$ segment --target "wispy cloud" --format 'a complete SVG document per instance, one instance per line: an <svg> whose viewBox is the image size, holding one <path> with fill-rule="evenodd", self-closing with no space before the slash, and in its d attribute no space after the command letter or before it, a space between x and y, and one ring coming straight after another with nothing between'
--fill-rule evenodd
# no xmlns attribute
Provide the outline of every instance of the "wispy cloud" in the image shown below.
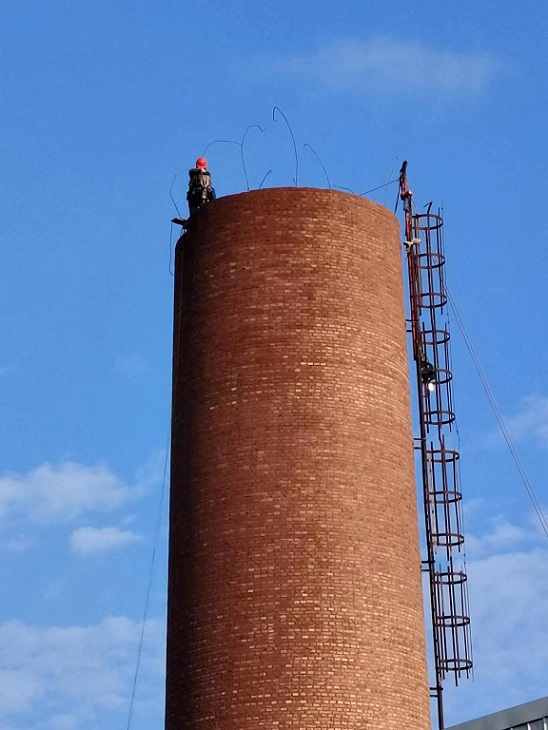
<svg viewBox="0 0 548 730"><path fill-rule="evenodd" d="M530 542L538 539L538 530L525 525L516 525L504 518L500 517L493 520L486 532L478 535L470 534L466 536L466 544L468 555L476 559L483 558L489 555L509 552Z"/></svg>
<svg viewBox="0 0 548 730"><path fill-rule="evenodd" d="M0 624L0 727L8 727L10 722L19 727L37 727L49 730L87 730L104 725L125 725L140 633L140 623L125 617L112 617L90 626L47 627L30 625L17 621ZM164 644L163 621L149 620L143 656L141 680L137 693L138 705L136 714L141 720L149 713L149 728L161 721Z"/></svg>
<svg viewBox="0 0 548 730"><path fill-rule="evenodd" d="M0 547L12 553L22 553L32 548L34 545L33 539L25 535L19 535L6 538L0 541Z"/></svg>
<svg viewBox="0 0 548 730"><path fill-rule="evenodd" d="M0 670L0 713L9 714L29 711L34 700L42 695L44 691L43 683L40 677L20 668L18 669L4 669Z"/></svg>
<svg viewBox="0 0 548 730"><path fill-rule="evenodd" d="M82 527L73 531L70 537L70 545L73 552L77 554L86 556L98 554L125 547L129 545L141 542L142 537L130 531L120 529L116 527L94 528L96 527Z"/></svg>
<svg viewBox="0 0 548 730"><path fill-rule="evenodd" d="M139 494L148 492L151 489L156 487L169 477L169 462L167 450L157 450L136 470L136 487Z"/></svg>
<svg viewBox="0 0 548 730"><path fill-rule="evenodd" d="M117 358L115 362L115 366L116 370L133 379L138 379L145 375L148 369L148 366L143 356L138 353L134 353L129 355Z"/></svg>
<svg viewBox="0 0 548 730"><path fill-rule="evenodd" d="M510 433L514 439L520 439L531 438L539 444L544 446L548 446L548 397L538 395L534 395L523 399L521 406L518 412L505 418L506 425Z"/></svg>
<svg viewBox="0 0 548 730"><path fill-rule="evenodd" d="M60 521L69 521L88 511L106 511L118 507L130 497L130 490L110 469L102 465L89 466L68 461L53 465L46 462L25 474L8 473L0 477L0 517L23 518L44 523Z"/></svg>
<svg viewBox="0 0 548 730"><path fill-rule="evenodd" d="M123 506L147 493L163 480L166 468L165 451L157 451L137 470L131 487L119 477L105 464L89 465L71 461L65 461L53 464L46 462L24 473L7 472L0 476L0 520L8 518L14 523L24 521L46 524L69 522L91 512L107 512ZM20 545L3 541L0 546L14 550Z"/></svg>
<svg viewBox="0 0 548 730"><path fill-rule="evenodd" d="M486 53L444 50L428 46L419 42L385 37L376 37L368 40L346 39L334 41L307 56L296 57L283 65L290 71L312 77L334 90L378 90L391 93L430 95L458 95L482 92L494 78L499 69L499 62L492 56Z"/></svg>

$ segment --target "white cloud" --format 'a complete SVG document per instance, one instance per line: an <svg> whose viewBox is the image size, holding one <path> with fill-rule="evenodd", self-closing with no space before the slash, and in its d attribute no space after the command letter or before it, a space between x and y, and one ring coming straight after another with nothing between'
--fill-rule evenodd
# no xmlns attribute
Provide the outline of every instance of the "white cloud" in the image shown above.
<svg viewBox="0 0 548 730"><path fill-rule="evenodd" d="M44 688L40 677L34 675L21 669L14 670L8 669L4 670L0 669L0 717L2 712L8 714L28 711L31 709L32 703L35 699L43 694Z"/></svg>
<svg viewBox="0 0 548 730"><path fill-rule="evenodd" d="M449 678L446 684L446 720L448 725L464 721L545 695L545 668L548 662L548 547L536 521L532 515L522 524L517 524L502 516L489 519L487 528L465 538L469 554L467 569L469 580L470 606L474 661L474 680L465 680L454 689Z"/></svg>
<svg viewBox="0 0 548 730"><path fill-rule="evenodd" d="M531 438L539 444L543 446L548 446L548 397L534 395L523 399L520 410L514 415L505 417L505 424L513 439L520 439Z"/></svg>
<svg viewBox="0 0 548 730"><path fill-rule="evenodd" d="M122 548L135 543L141 542L142 538L138 535L130 531L122 530L116 527L97 528L93 527L82 527L73 531L70 537L70 543L72 551L81 555L94 555L116 549Z"/></svg>
<svg viewBox="0 0 548 730"><path fill-rule="evenodd" d="M515 525L503 517L499 516L490 521L488 530L479 535L470 534L466 535L466 547L468 555L475 559L483 558L488 555L504 553L522 546L528 542L538 540L538 530L535 526Z"/></svg>
<svg viewBox="0 0 548 730"><path fill-rule="evenodd" d="M31 626L17 621L0 624L0 727L7 727L10 721L18 727L38 727L50 730L70 730L76 726L81 730L90 730L103 725L99 720L108 718L107 726L122 726L122 720L127 716L141 627L139 622L123 617L113 617L91 626L52 627ZM135 719L142 719L145 714L156 715L156 722L147 726L159 725L161 720L164 659L164 624L157 620L148 620L141 669L136 698Z"/></svg>
<svg viewBox="0 0 548 730"><path fill-rule="evenodd" d="M309 56L296 57L284 66L292 72L308 74L333 89L368 90L374 89L395 93L409 93L427 96L466 94L480 92L486 88L497 72L499 64L493 57L485 53L443 50L432 48L418 42L385 37L377 37L365 41L346 39L332 42Z"/></svg>
<svg viewBox="0 0 548 730"><path fill-rule="evenodd" d="M0 478L0 517L23 518L44 523L60 521L69 521L88 511L107 511L118 507L130 497L130 489L104 465L88 466L73 462L67 461L56 465L45 463L26 473L20 474L8 473Z"/></svg>

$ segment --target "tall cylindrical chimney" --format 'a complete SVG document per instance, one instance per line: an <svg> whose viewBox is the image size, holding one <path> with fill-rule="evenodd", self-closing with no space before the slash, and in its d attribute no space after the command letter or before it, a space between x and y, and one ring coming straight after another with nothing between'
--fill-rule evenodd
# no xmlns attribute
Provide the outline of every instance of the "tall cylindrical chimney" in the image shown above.
<svg viewBox="0 0 548 730"><path fill-rule="evenodd" d="M200 209L177 246L176 260L166 730L359 730L367 728L427 730L430 726L403 297L399 230L395 217L376 203L336 191L301 188L284 188L254 191L221 199Z"/></svg>

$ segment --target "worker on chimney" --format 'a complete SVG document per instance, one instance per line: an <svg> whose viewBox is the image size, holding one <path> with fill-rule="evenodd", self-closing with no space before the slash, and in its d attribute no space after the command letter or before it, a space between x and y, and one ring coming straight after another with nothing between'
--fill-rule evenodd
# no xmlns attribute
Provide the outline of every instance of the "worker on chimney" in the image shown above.
<svg viewBox="0 0 548 730"><path fill-rule="evenodd" d="M207 168L207 160L203 157L199 157L196 161L195 167L189 170L189 187L187 195L187 199L189 206L190 216L207 203L216 199L215 191L211 183L211 176Z"/></svg>
<svg viewBox="0 0 548 730"><path fill-rule="evenodd" d="M406 174L407 166L407 161L403 161L399 176L400 197L402 201L405 221L405 236L404 245L407 252L411 251L413 246L420 244L420 239L413 236L413 227L412 200L413 194L408 186Z"/></svg>
<svg viewBox="0 0 548 730"><path fill-rule="evenodd" d="M216 199L215 191L211 184L211 176L207 168L207 160L203 157L199 157L196 161L195 167L189 170L189 186L187 194L190 216L191 216L205 204ZM186 230L189 219L174 218L171 222L181 226Z"/></svg>
<svg viewBox="0 0 548 730"><path fill-rule="evenodd" d="M434 366L424 355L420 363L420 374L422 383L427 386L430 391L434 390L434 382L436 378L436 370Z"/></svg>

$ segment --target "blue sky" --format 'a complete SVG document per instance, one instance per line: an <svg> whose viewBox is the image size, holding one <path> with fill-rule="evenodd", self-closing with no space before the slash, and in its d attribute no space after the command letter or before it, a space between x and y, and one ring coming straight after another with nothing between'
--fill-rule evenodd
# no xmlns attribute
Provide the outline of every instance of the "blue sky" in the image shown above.
<svg viewBox="0 0 548 730"><path fill-rule="evenodd" d="M171 186L182 211L187 169L208 144L220 138L239 142L251 124L244 149L251 188L271 169L267 185L291 185L295 174L292 142L283 121L272 122L272 108L277 104L289 118L298 146L300 185L326 186L323 169L305 144L313 145L333 183L360 193L388 181L406 158L418 208L432 200L444 206L449 284L542 503L548 502L544 468L548 452L546 293L548 250L545 240L548 6L543 2L398 3L252 2L245 0L209 3L44 0L40 2L0 1L0 135L2 236L0 386L2 397L0 456L0 729L62 730L125 727L160 498L169 423L172 279L169 272ZM466 510L476 680L447 693L447 722L457 722L548 693L544 678L548 655L548 552L458 331L453 334L453 354ZM162 728L166 537L164 511L132 729ZM219 196L246 189L238 145L214 144L207 154ZM393 186L371 196L392 208L397 194Z"/></svg>

